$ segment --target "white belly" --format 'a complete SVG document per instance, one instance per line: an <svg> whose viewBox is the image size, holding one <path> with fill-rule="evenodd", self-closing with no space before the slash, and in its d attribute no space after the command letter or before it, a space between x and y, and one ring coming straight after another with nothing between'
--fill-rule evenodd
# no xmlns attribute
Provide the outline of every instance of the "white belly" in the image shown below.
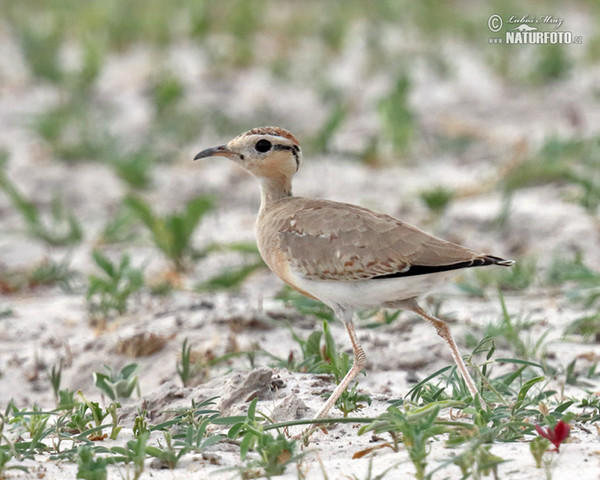
<svg viewBox="0 0 600 480"><path fill-rule="evenodd" d="M339 305L354 309L380 308L386 303L398 302L427 293L438 283L443 283L456 274L455 270L437 273L386 279L352 281L310 280L293 273L293 282L299 288L309 293L331 307Z"/></svg>

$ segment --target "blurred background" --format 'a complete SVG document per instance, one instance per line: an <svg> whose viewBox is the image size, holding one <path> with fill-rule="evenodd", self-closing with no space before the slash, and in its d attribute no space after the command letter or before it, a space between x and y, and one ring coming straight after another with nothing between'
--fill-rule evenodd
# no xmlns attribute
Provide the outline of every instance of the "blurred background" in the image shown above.
<svg viewBox="0 0 600 480"><path fill-rule="evenodd" d="M259 125L279 125L292 131L302 142L305 159L298 191L358 203L398 214L458 241L470 237L473 247L495 247L499 254L518 256L565 248L582 252L592 241L600 194L598 126L600 122L600 4L592 0L565 3L554 1L519 2L429 1L320 2L316 1L159 1L0 0L0 264L3 292L11 293L43 281L29 278L39 265L67 268L62 259L81 272L99 265L93 249L128 249L130 245L161 252L176 272L188 270L194 242L202 244L201 257L219 250L213 244L239 240L235 255L253 258L239 273L243 277L261 263L253 257L251 226L259 199L253 182L225 162L190 162L198 150L228 141L233 136ZM538 24L540 30L570 31L583 42L569 45L506 45L491 42L520 23L506 23L512 15L561 18L562 25ZM467 211L471 220L484 211L498 226L512 217L511 234L479 223L470 234L467 226L451 230ZM541 233L529 220L544 216L549 197L569 206L563 215L545 224ZM492 33L487 20L496 13L506 22L500 34ZM578 233L566 243L558 241L567 227ZM209 210L204 235L194 228ZM526 198L521 217L515 195ZM576 208L576 225L564 223ZM178 238L167 238L169 229L181 232ZM175 211L182 212L178 219L163 216ZM136 237L144 231L146 243ZM205 280L211 275L195 272Z"/></svg>
<svg viewBox="0 0 600 480"><path fill-rule="evenodd" d="M453 322L453 331L464 352L490 353L481 364L487 369L492 354L520 370L508 380L496 376L501 393L520 376L500 408L511 414L506 455L514 458L523 436L532 411L556 421L573 404L596 413L600 331L600 1L354 0L0 0L0 413L13 400L22 419L38 407L71 413L81 399L125 401L137 391L153 414L204 398L221 397L238 410L262 395L237 388L240 373L271 367L285 371L293 401L318 402L312 377L304 372L330 373L335 342L349 369L347 334L328 309L287 289L264 265L254 244L253 227L260 200L255 180L221 157L192 162L197 152L223 143L251 128L272 124L292 131L302 143L303 161L294 183L294 193L355 203L396 216L429 232L483 252L517 260L513 269L466 269L440 297L430 296L428 308ZM360 319L361 341L369 355L369 376L360 380L381 408L391 397L403 398L419 378L438 376L451 359L430 326L395 312L365 312ZM530 30L571 32L572 44L504 44L506 33ZM581 426L572 445L597 456L590 431ZM476 445L486 462L505 461L489 452L490 430L485 426ZM348 452L345 436L337 434L331 461ZM526 393L540 378L540 366L547 377L536 396ZM283 386L256 377L261 389ZM578 400L566 401L573 386L579 385ZM343 414L362 408L363 395ZM432 400L447 398L435 387ZM52 464L43 459L42 476ZM233 459L232 475L242 462ZM555 23L520 21L547 19Z"/></svg>

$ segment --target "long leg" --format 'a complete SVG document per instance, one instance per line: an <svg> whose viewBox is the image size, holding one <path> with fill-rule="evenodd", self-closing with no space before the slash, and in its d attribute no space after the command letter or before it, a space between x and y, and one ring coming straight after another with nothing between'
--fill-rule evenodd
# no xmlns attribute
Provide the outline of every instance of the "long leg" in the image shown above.
<svg viewBox="0 0 600 480"><path fill-rule="evenodd" d="M366 355L358 340L353 322L353 311L343 310L336 310L336 315L342 319L349 334L354 354L354 362L352 367L335 389L324 405L314 417L315 420L325 417L329 411L335 404L337 400L353 380L367 363Z"/></svg>
<svg viewBox="0 0 600 480"><path fill-rule="evenodd" d="M479 393L471 376L469 373L451 333L447 323L429 314L422 308L418 304L414 298L405 302L404 306L416 313L435 327L438 334L448 345L455 363L460 373L463 378L470 393L475 398Z"/></svg>

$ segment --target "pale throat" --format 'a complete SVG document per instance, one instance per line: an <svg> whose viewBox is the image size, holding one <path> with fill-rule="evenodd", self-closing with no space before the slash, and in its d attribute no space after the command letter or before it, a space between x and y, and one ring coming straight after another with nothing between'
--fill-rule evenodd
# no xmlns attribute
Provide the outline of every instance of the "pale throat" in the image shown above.
<svg viewBox="0 0 600 480"><path fill-rule="evenodd" d="M279 199L292 196L291 189L292 189L291 182L291 178L284 175L276 175L278 176L262 177L258 178L260 186L261 196L261 210L265 207Z"/></svg>

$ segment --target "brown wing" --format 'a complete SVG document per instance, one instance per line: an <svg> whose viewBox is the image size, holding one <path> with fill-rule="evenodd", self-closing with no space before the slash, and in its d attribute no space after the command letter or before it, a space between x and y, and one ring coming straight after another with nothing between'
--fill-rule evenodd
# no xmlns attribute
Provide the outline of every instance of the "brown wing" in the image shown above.
<svg viewBox="0 0 600 480"><path fill-rule="evenodd" d="M292 197L285 200L283 209L280 204L271 212L266 212L265 222L276 228L276 238L272 238L297 272L306 278L332 280L355 280L411 274L411 267L415 274L441 270L461 264L465 267L484 261L487 257L455 244L441 240L385 214L376 213L357 206L322 200Z"/></svg>

